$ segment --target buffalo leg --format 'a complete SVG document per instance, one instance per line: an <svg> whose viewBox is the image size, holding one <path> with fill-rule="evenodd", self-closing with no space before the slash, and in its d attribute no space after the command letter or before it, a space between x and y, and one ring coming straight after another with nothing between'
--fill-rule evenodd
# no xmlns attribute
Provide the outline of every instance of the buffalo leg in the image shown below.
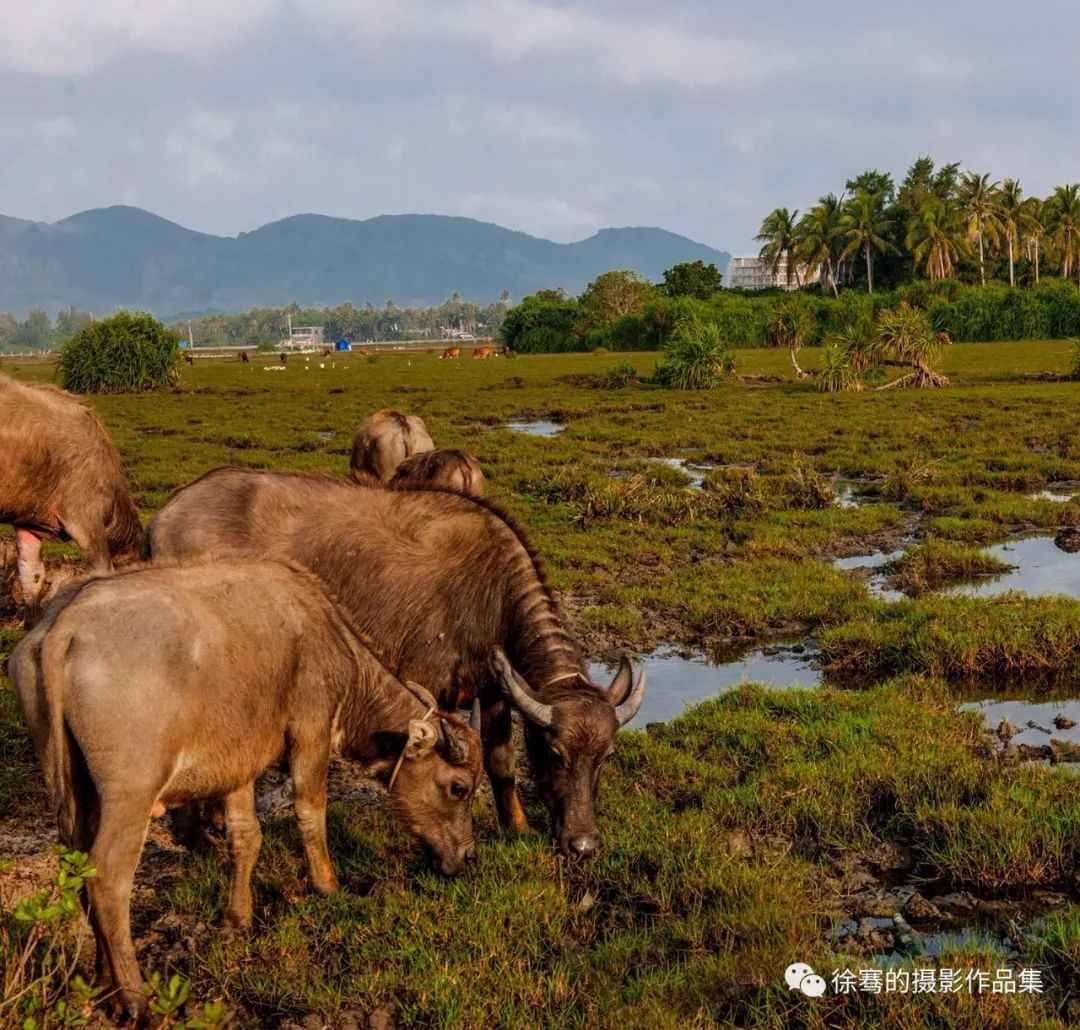
<svg viewBox="0 0 1080 1030"><path fill-rule="evenodd" d="M328 853L326 828L327 782L329 763L329 750L325 743L315 743L319 734L312 734L304 743L296 742L290 750L290 770L294 785L294 806L308 865L310 883L313 890L322 895L328 894L338 889L338 881Z"/></svg>
<svg viewBox="0 0 1080 1030"><path fill-rule="evenodd" d="M103 804L100 823L89 858L90 865L98 872L87 884L99 954L103 951L123 1008L133 1015L139 1014L143 1003L141 973L136 959L130 924L130 903L134 873L140 857L152 801L148 801L140 814L134 814L132 805Z"/></svg>
<svg viewBox="0 0 1080 1030"><path fill-rule="evenodd" d="M43 592L45 583L45 571L41 556L41 540L33 531L18 526L15 531L19 580L23 595L23 602L26 607L33 608L37 606Z"/></svg>
<svg viewBox="0 0 1080 1030"><path fill-rule="evenodd" d="M492 788L498 819L501 826L515 833L527 833L530 828L516 790L516 762L512 740L512 722L510 705L502 698L482 710L482 736L485 766Z"/></svg>
<svg viewBox="0 0 1080 1030"><path fill-rule="evenodd" d="M262 841L261 830L256 812L253 782L225 797L225 813L231 862L231 878L229 896L223 920L227 928L246 929L251 926L253 907L250 881L252 872Z"/></svg>

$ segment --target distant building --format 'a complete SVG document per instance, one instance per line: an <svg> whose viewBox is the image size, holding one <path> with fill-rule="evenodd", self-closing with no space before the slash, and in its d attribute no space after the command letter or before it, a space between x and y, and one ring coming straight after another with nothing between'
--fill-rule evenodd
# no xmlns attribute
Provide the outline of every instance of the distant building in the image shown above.
<svg viewBox="0 0 1080 1030"><path fill-rule="evenodd" d="M296 326L290 328L290 337L280 341L280 348L290 350L300 350L310 348L324 348L324 328L320 326Z"/></svg>
<svg viewBox="0 0 1080 1030"><path fill-rule="evenodd" d="M798 285L794 272L789 285L787 279L787 259L782 257L774 274L767 263L757 256L731 257L726 275L728 288L754 290L770 288L789 289L796 289ZM799 282L804 286L809 282L817 283L821 270L816 268L813 275L808 277L806 265L799 265L797 269Z"/></svg>

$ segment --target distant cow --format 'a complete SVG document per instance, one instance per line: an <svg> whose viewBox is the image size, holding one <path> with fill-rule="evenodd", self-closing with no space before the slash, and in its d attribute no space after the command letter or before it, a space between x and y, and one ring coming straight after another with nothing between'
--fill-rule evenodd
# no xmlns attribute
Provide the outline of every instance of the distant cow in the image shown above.
<svg viewBox="0 0 1080 1030"><path fill-rule="evenodd" d="M443 352L441 356L442 359L456 359L460 358L461 351L460 347L447 347Z"/></svg>
<svg viewBox="0 0 1080 1030"><path fill-rule="evenodd" d="M360 347L357 353L363 357L373 357L373 352L370 348L364 347Z"/></svg>
<svg viewBox="0 0 1080 1030"><path fill-rule="evenodd" d="M183 359L186 365L193 366L194 362L194 359L192 354L186 351Z"/></svg>
<svg viewBox="0 0 1080 1030"><path fill-rule="evenodd" d="M249 363L249 357L246 351L240 351L238 355L238 360L242 363Z"/></svg>
<svg viewBox="0 0 1080 1030"><path fill-rule="evenodd" d="M484 491L484 476L477 462L469 455L459 449L436 448L411 455L399 464L389 483L390 487L444 487L475 496L482 496Z"/></svg>
<svg viewBox="0 0 1080 1030"><path fill-rule="evenodd" d="M389 409L376 412L363 422L355 435L350 464L351 474L359 483L388 482L402 461L414 453L432 450L435 445L420 418Z"/></svg>
<svg viewBox="0 0 1080 1030"><path fill-rule="evenodd" d="M287 357L286 353L282 352L279 355L279 360L281 365L285 365L287 362Z"/></svg>
<svg viewBox="0 0 1080 1030"><path fill-rule="evenodd" d="M0 523L10 523L15 530L19 575L25 605L32 608L40 601L46 584L40 546L43 540L74 540L84 552L92 570L110 573L116 563L137 557L143 533L138 513L131 497L118 454L102 423L86 405L66 392L50 386L24 384L0 374L0 514Z"/></svg>
<svg viewBox="0 0 1080 1030"><path fill-rule="evenodd" d="M327 774L333 748L364 763L389 786L389 808L432 852L443 873L459 874L475 853L470 803L482 770L478 709L472 725L439 710L424 688L400 683L370 652L313 575L277 562L214 562L207 564L144 567L69 587L11 656L10 672L57 815L62 844L88 853L96 875L87 881L86 894L96 938L99 988L116 987L122 1005L135 1016L146 1003L129 923L132 884L150 819L172 806L223 797L233 870L223 921L230 927L248 928L252 920L251 874L261 842L253 784L260 773L285 755L295 788L295 809L313 890L323 895L338 887L326 844Z"/></svg>
<svg viewBox="0 0 1080 1030"><path fill-rule="evenodd" d="M495 356L495 351L493 347L489 346L481 346L474 348L472 354L472 359L486 359Z"/></svg>

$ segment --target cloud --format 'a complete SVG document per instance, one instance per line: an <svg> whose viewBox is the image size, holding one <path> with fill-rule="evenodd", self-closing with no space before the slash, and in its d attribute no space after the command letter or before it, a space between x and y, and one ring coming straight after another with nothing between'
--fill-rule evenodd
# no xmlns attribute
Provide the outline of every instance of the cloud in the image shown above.
<svg viewBox="0 0 1080 1030"><path fill-rule="evenodd" d="M94 206L126 200L203 231L234 233L301 210L353 217L413 211L467 214L557 239L581 238L606 225L659 225L737 252L746 252L764 213L778 204L800 209L869 166L899 174L921 152L1022 180L1029 194L1080 178L1080 142L1071 131L1080 80L1070 75L1073 5L1047 0L1035 19L970 0L910 0L904 9L840 0L824 8L790 0L769 0L739 7L687 0L658 5L636 0L187 0L39 0L0 8L0 127L6 145L0 184L5 214L51 220Z"/></svg>

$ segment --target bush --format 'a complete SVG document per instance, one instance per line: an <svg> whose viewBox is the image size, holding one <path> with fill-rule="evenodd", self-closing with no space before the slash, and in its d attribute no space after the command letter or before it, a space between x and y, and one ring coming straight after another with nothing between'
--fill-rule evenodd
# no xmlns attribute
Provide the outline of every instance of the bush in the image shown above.
<svg viewBox="0 0 1080 1030"><path fill-rule="evenodd" d="M654 379L660 384L681 389L703 389L717 386L734 370L734 362L715 324L695 319L684 319L676 326L666 352L665 362L657 366Z"/></svg>
<svg viewBox="0 0 1080 1030"><path fill-rule="evenodd" d="M179 337L147 312L119 311L113 316L91 324L76 332L62 347L58 368L64 388L77 393L112 393L149 390L172 385L177 379L176 369L180 356Z"/></svg>

